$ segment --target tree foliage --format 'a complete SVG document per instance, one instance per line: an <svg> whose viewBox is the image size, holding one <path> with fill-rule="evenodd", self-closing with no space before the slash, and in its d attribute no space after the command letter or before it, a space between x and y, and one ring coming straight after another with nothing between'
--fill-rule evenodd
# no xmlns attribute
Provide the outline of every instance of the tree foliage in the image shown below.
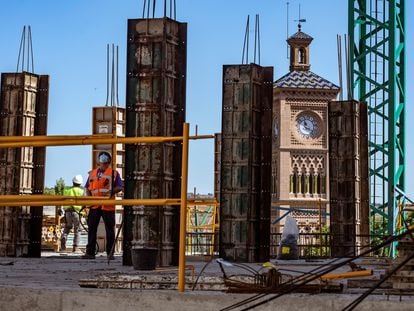
<svg viewBox="0 0 414 311"><path fill-rule="evenodd" d="M64 195L65 183L63 178L61 176L56 182L56 183L54 187L54 194L57 195Z"/></svg>

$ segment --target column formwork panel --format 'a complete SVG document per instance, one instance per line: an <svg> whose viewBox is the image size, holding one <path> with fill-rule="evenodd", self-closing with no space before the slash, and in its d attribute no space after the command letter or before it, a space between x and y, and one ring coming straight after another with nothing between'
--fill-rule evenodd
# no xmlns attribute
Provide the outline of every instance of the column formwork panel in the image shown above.
<svg viewBox="0 0 414 311"><path fill-rule="evenodd" d="M49 84L49 75L38 75L26 72L20 73L5 73L1 74L0 121L0 136L23 136L46 135L47 131L47 119ZM42 194L44 187L45 165L45 147L24 147L20 148L0 148L0 194L7 195L23 195ZM19 257L23 256L40 257L43 207L21 206L23 207L0 207L0 256L6 256Z"/></svg>
<svg viewBox="0 0 414 311"><path fill-rule="evenodd" d="M182 127L185 120L186 58L187 24L167 18L157 18L153 19L134 19L128 21L127 66L126 137L168 136L182 136ZM132 256L142 263L156 254L156 262L158 266L178 265L179 208L175 206L133 206L125 208L124 247L124 265L132 264ZM138 199L151 198L180 198L181 154L182 147L181 142L169 142L167 143L126 145L125 184L125 197Z"/></svg>
<svg viewBox="0 0 414 311"><path fill-rule="evenodd" d="M223 70L223 96L222 119L221 149L220 196L220 256L231 261L250 262L265 261L269 259L270 225L271 135L273 68L251 64L249 65L224 65Z"/></svg>
<svg viewBox="0 0 414 311"><path fill-rule="evenodd" d="M329 124L329 167L330 217L331 249L332 257L346 257L356 256L361 248L369 245L369 202L368 179L368 153L367 144L368 140L367 125L367 107L366 102L350 101L337 101L329 102L328 108Z"/></svg>

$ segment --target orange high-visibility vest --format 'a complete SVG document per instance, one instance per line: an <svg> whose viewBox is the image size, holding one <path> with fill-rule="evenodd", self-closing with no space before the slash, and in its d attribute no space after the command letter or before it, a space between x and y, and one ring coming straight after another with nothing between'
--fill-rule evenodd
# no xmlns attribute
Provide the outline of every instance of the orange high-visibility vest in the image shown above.
<svg viewBox="0 0 414 311"><path fill-rule="evenodd" d="M112 190L112 168L108 167L101 175L102 176L98 177L98 169L92 170L89 175L89 185L88 189L91 193L92 196L103 197L109 197ZM115 205L101 205L99 206L91 206L90 209L96 209L102 206L102 210L111 211L115 211ZM117 172L118 171L114 171L113 179L115 180ZM113 194L112 198L116 197Z"/></svg>

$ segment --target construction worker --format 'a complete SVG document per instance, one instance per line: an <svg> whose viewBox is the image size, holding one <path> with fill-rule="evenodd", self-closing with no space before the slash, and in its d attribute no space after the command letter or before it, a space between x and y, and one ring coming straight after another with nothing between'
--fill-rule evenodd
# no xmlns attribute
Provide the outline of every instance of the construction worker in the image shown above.
<svg viewBox="0 0 414 311"><path fill-rule="evenodd" d="M89 196L104 197L114 198L115 194L123 190L123 183L117 171L111 169L110 164L112 159L110 153L103 151L98 154L98 168L92 170L85 185L86 193ZM114 259L111 253L115 238L115 205L102 205L90 206L88 217L88 243L86 249L86 254L81 258L86 259L94 259L96 250L97 229L102 215L105 226L106 236L106 252L108 256L108 259Z"/></svg>
<svg viewBox="0 0 414 311"><path fill-rule="evenodd" d="M63 206L64 211L65 223L64 231L61 240L61 250L66 250L66 245L67 237L73 227L74 230L73 247L72 252L77 252L80 238L80 231L79 233L80 225L80 212L83 206L77 205L71 205L69 206ZM84 189L80 186L83 182L82 175L77 175L72 178L73 186L69 188L64 190L64 196L84 196Z"/></svg>

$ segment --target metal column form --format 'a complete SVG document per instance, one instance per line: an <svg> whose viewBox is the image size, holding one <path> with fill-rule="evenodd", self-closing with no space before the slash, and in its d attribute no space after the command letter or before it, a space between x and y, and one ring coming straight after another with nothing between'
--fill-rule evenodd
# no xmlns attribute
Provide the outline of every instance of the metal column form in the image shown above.
<svg viewBox="0 0 414 311"><path fill-rule="evenodd" d="M128 21L126 132L126 137L163 136L182 136L182 125L185 120L187 24L166 18L156 19L134 19ZM124 208L124 265L132 265L132 255L144 265L155 253L157 266L178 265L179 209L175 206L133 206ZM125 184L125 198L180 198L181 152L181 142L167 142L169 143L126 145Z"/></svg>
<svg viewBox="0 0 414 311"><path fill-rule="evenodd" d="M263 67L253 64L248 65L224 65L223 70L223 99L222 122L220 210L220 256L226 259L234 261L249 262L265 261L269 259L270 225L271 142L271 128L273 85L273 67Z"/></svg>
<svg viewBox="0 0 414 311"><path fill-rule="evenodd" d="M221 133L217 133L215 134L214 143L214 195L217 201L219 202L220 198L220 186L221 174L220 176L221 168Z"/></svg>
<svg viewBox="0 0 414 311"><path fill-rule="evenodd" d="M334 101L328 103L329 129L329 156L330 226L330 232L332 236L331 254L335 257L357 256L357 250L369 245L369 200L368 177L368 157L367 106L366 102L351 101Z"/></svg>
<svg viewBox="0 0 414 311"><path fill-rule="evenodd" d="M405 109L406 103L405 58L406 51L405 36L405 0L349 0L348 30L350 37L350 45L349 62L351 66L351 86L350 90L352 98L367 102L368 106L369 126L369 164L371 229L373 233L390 235L395 233L398 210L397 203L405 189Z"/></svg>
<svg viewBox="0 0 414 311"><path fill-rule="evenodd" d="M5 136L23 136L46 135L47 129L48 96L49 84L49 76L25 72L21 73L3 73L1 77L0 115L0 135ZM0 193L4 195L9 194L19 195L42 194L44 187L45 147L23 147L17 148L0 149ZM23 256L40 257L41 247L41 236L43 207L23 206L19 208L5 207L0 209L0 256Z"/></svg>

